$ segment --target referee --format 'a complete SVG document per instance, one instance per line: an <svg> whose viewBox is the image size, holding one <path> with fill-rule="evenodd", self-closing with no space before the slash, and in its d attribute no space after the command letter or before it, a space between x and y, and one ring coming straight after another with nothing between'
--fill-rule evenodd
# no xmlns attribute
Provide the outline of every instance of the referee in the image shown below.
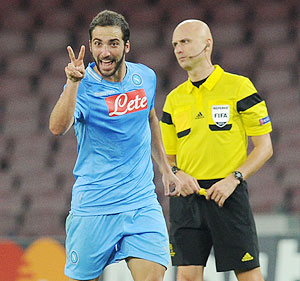
<svg viewBox="0 0 300 281"><path fill-rule="evenodd" d="M252 212L249 202L246 179L260 169L273 153L270 135L272 128L265 102L260 96L254 86L248 78L226 72L220 66L211 64L213 41L209 27L204 22L197 20L185 20L174 29L172 41L175 55L179 64L188 73L189 79L170 92L166 99L161 124L164 146L174 172L183 183L180 197L170 198L170 247L173 266L178 266L177 281L203 281L203 272L212 247L216 258L216 267L218 272L233 270L239 281L264 281L260 268L257 235ZM247 156L248 136L252 139L253 149ZM197 195L203 187L206 191L206 197Z"/></svg>

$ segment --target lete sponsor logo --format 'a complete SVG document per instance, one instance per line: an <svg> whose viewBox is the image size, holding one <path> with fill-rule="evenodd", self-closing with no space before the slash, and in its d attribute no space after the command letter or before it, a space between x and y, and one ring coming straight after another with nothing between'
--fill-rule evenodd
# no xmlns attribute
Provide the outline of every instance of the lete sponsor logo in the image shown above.
<svg viewBox="0 0 300 281"><path fill-rule="evenodd" d="M110 117L123 115L134 112L140 111L145 109L148 107L148 103L146 95L144 89L138 89L140 90L136 90L126 93L124 93L108 97L105 98L105 101L108 107L109 111L109 115Z"/></svg>

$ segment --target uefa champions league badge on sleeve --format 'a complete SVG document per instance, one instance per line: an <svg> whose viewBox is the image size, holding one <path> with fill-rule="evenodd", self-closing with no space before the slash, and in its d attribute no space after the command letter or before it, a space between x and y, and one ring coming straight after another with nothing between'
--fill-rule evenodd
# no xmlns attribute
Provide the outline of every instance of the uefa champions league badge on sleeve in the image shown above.
<svg viewBox="0 0 300 281"><path fill-rule="evenodd" d="M132 75L132 81L135 86L140 86L144 83L143 82L142 78L139 74L135 73L133 74Z"/></svg>
<svg viewBox="0 0 300 281"><path fill-rule="evenodd" d="M264 125L270 122L270 118L271 117L267 116L266 117L259 119L260 125Z"/></svg>
<svg viewBox="0 0 300 281"><path fill-rule="evenodd" d="M223 127L229 122L230 118L230 105L212 105L212 118L213 120L216 125L217 126L221 128Z"/></svg>

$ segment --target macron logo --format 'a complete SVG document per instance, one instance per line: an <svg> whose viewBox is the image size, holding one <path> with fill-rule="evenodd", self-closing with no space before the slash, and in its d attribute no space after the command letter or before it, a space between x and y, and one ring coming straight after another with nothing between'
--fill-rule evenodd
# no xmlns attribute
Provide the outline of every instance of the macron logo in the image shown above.
<svg viewBox="0 0 300 281"><path fill-rule="evenodd" d="M144 89L138 89L140 90L135 90L127 93L123 93L121 94L108 97L105 98L105 101L108 107L109 111L109 115L110 117L123 115L130 113L135 112L146 109L148 106L147 98Z"/></svg>

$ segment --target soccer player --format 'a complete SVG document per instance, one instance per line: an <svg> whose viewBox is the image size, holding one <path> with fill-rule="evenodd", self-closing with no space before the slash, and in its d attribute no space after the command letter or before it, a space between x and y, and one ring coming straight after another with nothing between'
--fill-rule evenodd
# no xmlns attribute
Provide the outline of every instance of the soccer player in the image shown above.
<svg viewBox="0 0 300 281"><path fill-rule="evenodd" d="M123 16L112 11L105 10L99 13L92 21L89 28L90 39L89 47L94 60L86 69L83 61L86 47L82 46L77 59L70 45L67 48L71 62L65 68L67 80L64 90L51 113L49 127L53 135L63 135L73 124L78 143L78 156L74 169L75 182L72 193L71 210L66 222L66 245L67 257L65 273L71 280L98 280L105 266L120 260L126 260L134 280L162 281L169 260L169 246L167 230L161 207L158 202L153 181L153 167L151 157L151 142L152 144L152 154L162 173L165 195L169 196L180 195L180 183L172 171L163 148L159 124L154 107L156 76L153 70L143 65L125 61L125 55L130 51L129 32L128 24Z"/></svg>
<svg viewBox="0 0 300 281"><path fill-rule="evenodd" d="M186 20L177 25L173 33L172 42L175 55L179 64L188 74L188 80L177 87L166 97L161 124L162 136L166 152L174 171L182 183L181 197L170 198L170 246L173 265L178 265L178 281L203 281L203 272L212 247L215 255L217 271L225 271L234 270L239 281L262 281L263 277L260 270L258 244L253 216L249 203L246 179L257 171L272 156L273 150L269 133L272 129L265 102L248 78L226 72L220 66L211 64L213 41L209 27L204 22L197 20ZM254 147L247 157L248 135L251 139ZM206 197L199 195L201 188L206 189Z"/></svg>

